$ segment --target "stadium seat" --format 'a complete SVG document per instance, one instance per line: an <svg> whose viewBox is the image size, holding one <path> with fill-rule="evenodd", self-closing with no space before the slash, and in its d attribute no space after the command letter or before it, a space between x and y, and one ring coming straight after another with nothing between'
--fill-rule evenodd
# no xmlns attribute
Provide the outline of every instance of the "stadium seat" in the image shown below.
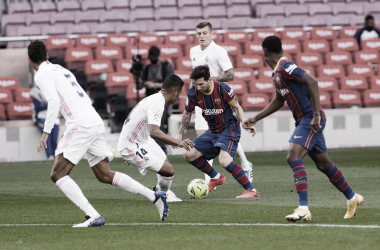
<svg viewBox="0 0 380 250"><path fill-rule="evenodd" d="M264 65L263 57L260 55L238 55L236 58L236 67L241 68L255 68L255 69L263 67Z"/></svg>
<svg viewBox="0 0 380 250"><path fill-rule="evenodd" d="M306 40L308 41L304 41L303 46L304 52L309 52L313 51L318 52L325 53L330 51L330 46L327 40Z"/></svg>
<svg viewBox="0 0 380 250"><path fill-rule="evenodd" d="M78 24L82 24L80 23L87 24L98 24L99 22L99 13L85 12L81 12L83 13L76 13L75 16L75 23Z"/></svg>
<svg viewBox="0 0 380 250"><path fill-rule="evenodd" d="M30 26L28 27L19 27L17 30L17 35L20 36L36 36L41 35L41 27L37 26Z"/></svg>
<svg viewBox="0 0 380 250"><path fill-rule="evenodd" d="M50 26L42 26L41 34L43 35L56 36L63 36L67 34L66 29L66 25L62 25L56 24L58 25Z"/></svg>
<svg viewBox="0 0 380 250"><path fill-rule="evenodd" d="M340 78L345 76L345 72L343 66L338 64L339 65L335 64L331 65L322 65L318 67L318 77L324 77L326 76L331 77Z"/></svg>
<svg viewBox="0 0 380 250"><path fill-rule="evenodd" d="M253 41L263 41L266 37L271 36L273 35L278 36L277 32L273 29L259 29L261 30L257 30L252 33L253 39Z"/></svg>
<svg viewBox="0 0 380 250"><path fill-rule="evenodd" d="M108 34L105 38L105 46L116 46L123 47L130 46L131 44L131 40L129 36L125 34Z"/></svg>
<svg viewBox="0 0 380 250"><path fill-rule="evenodd" d="M203 10L201 6L187 6L180 8L178 13L179 19L183 20L184 19L191 19L193 20L188 20L192 22L192 24L189 28L191 27L192 30L194 30L196 21L194 20L198 19L202 19L203 17Z"/></svg>
<svg viewBox="0 0 380 250"><path fill-rule="evenodd" d="M376 39L373 39L361 41L361 46L362 50L367 50L380 51L380 38Z"/></svg>
<svg viewBox="0 0 380 250"><path fill-rule="evenodd" d="M143 24L139 23L140 24L132 23L124 23L116 26L116 33L121 33L138 32L146 32L147 30L147 26Z"/></svg>
<svg viewBox="0 0 380 250"><path fill-rule="evenodd" d="M179 32L175 33L169 33L164 36L165 45L166 44L181 44L179 45L191 44L191 42L190 35L186 33L182 32Z"/></svg>
<svg viewBox="0 0 380 250"><path fill-rule="evenodd" d="M91 30L89 26L90 25L83 24L85 25L73 25L67 26L67 30L66 28L67 34L74 35L87 35L91 34Z"/></svg>
<svg viewBox="0 0 380 250"><path fill-rule="evenodd" d="M332 77L323 76L321 77L317 77L316 79L318 82L318 84L320 91L327 92L332 92L338 90L338 84L336 78Z"/></svg>
<svg viewBox="0 0 380 250"><path fill-rule="evenodd" d="M6 119L5 109L3 104L0 104L0 121L5 121Z"/></svg>
<svg viewBox="0 0 380 250"><path fill-rule="evenodd" d="M246 22L246 28L261 28L259 29L275 28L279 25L276 24L278 23L277 19L273 18L248 18Z"/></svg>
<svg viewBox="0 0 380 250"><path fill-rule="evenodd" d="M368 89L368 86L366 78L362 76L351 76L347 77L342 77L340 80L340 85L342 90L363 90Z"/></svg>
<svg viewBox="0 0 380 250"><path fill-rule="evenodd" d="M197 19L188 19L186 20L174 20L173 23L173 27L174 31L194 31L195 29L195 24ZM181 17L181 13L179 16ZM202 18L201 16L200 18Z"/></svg>
<svg viewBox="0 0 380 250"><path fill-rule="evenodd" d="M188 6L196 6L201 7L201 0L177 0L178 7L180 8Z"/></svg>
<svg viewBox="0 0 380 250"><path fill-rule="evenodd" d="M139 45L139 49L138 50L136 45L134 46L127 47L125 51L125 58L130 58L130 59L134 56L138 54L140 54L144 60L148 58L148 54L150 47L150 45L142 44L143 45Z"/></svg>
<svg viewBox="0 0 380 250"><path fill-rule="evenodd" d="M339 38L351 38L355 35L356 31L360 28L358 27L349 26L347 27L342 27L342 29L340 29L339 34Z"/></svg>
<svg viewBox="0 0 380 250"><path fill-rule="evenodd" d="M308 4L309 11L309 15L316 18L322 18L326 17L331 16L333 15L333 11L331 6L330 5L322 4L310 4L309 6Z"/></svg>
<svg viewBox="0 0 380 250"><path fill-rule="evenodd" d="M19 77L10 76L8 77L0 76L0 89L7 89L13 91L11 92L15 92L16 89L21 88L19 79L17 78Z"/></svg>
<svg viewBox="0 0 380 250"><path fill-rule="evenodd" d="M296 40L282 40L282 48L284 52L292 54L295 53L300 53L301 51L300 42Z"/></svg>
<svg viewBox="0 0 380 250"><path fill-rule="evenodd" d="M363 13L375 15L380 14L380 5L378 4L368 3L364 5L364 9Z"/></svg>
<svg viewBox="0 0 380 250"><path fill-rule="evenodd" d="M30 120L32 117L32 104L30 103L12 103L7 105L7 115L9 120Z"/></svg>
<svg viewBox="0 0 380 250"><path fill-rule="evenodd" d="M116 24L114 23L102 23L100 24L92 24L91 27L91 33L94 34L111 34L115 33Z"/></svg>
<svg viewBox="0 0 380 250"><path fill-rule="evenodd" d="M326 19L324 18L319 18L311 17L307 17L309 18L304 18L302 19L303 25L304 26L321 27L327 26L326 25Z"/></svg>
<svg viewBox="0 0 380 250"><path fill-rule="evenodd" d="M336 39L336 32L334 29L327 27L313 27L313 28L310 33L311 37L312 40L321 39L331 40Z"/></svg>
<svg viewBox="0 0 380 250"><path fill-rule="evenodd" d="M17 36L15 28L16 29L19 27L25 26L27 25L26 20L26 16L28 15L22 14L14 14L10 15L3 15L1 19L1 26L2 34L6 34L8 36ZM12 34L12 29L13 31L14 34Z"/></svg>
<svg viewBox="0 0 380 250"><path fill-rule="evenodd" d="M333 51L355 51L359 50L359 48L357 42L354 38L350 37L352 38L343 38L335 40L332 41L332 47Z"/></svg>
<svg viewBox="0 0 380 250"><path fill-rule="evenodd" d="M0 88L0 103L2 104L6 104L13 103L13 101L12 94L10 89Z"/></svg>
<svg viewBox="0 0 380 250"><path fill-rule="evenodd" d="M344 16L340 15L338 16L326 17L326 24L329 26L347 26L351 25L351 20L349 16Z"/></svg>
<svg viewBox="0 0 380 250"><path fill-rule="evenodd" d="M281 32L281 38L284 39L293 40L297 40L302 41L307 39L307 35L305 30L303 29L296 28L292 29L286 29Z"/></svg>
<svg viewBox="0 0 380 250"><path fill-rule="evenodd" d="M238 30L245 29L246 27L247 18L245 17L237 17L233 18L226 18L219 20L212 19L208 20L213 24L213 29L215 21L219 21L221 25L219 28L217 27L214 29L221 29L234 30ZM216 24L218 24L217 22Z"/></svg>
<svg viewBox="0 0 380 250"><path fill-rule="evenodd" d="M306 5L292 4L290 5L286 5L285 8L285 15L288 17L295 16L299 18L309 17L309 13L308 8Z"/></svg>
<svg viewBox="0 0 380 250"><path fill-rule="evenodd" d="M141 8L133 10L130 13L130 22L141 21L145 21L150 20L154 21L154 13L153 8L146 8L140 9Z"/></svg>
<svg viewBox="0 0 380 250"><path fill-rule="evenodd" d="M359 76L370 77L374 76L374 71L372 66L361 64L351 64L353 65L349 65L347 69L348 75L349 76Z"/></svg>
<svg viewBox="0 0 380 250"><path fill-rule="evenodd" d="M359 15L363 14L363 3L353 2L347 4L343 3L337 3L332 5L333 12L335 16L342 16L342 15L346 16Z"/></svg>
<svg viewBox="0 0 380 250"><path fill-rule="evenodd" d="M261 18L270 17L284 17L285 15L285 10L283 6L279 5L258 5L256 9L256 16Z"/></svg>
<svg viewBox="0 0 380 250"><path fill-rule="evenodd" d="M192 62L188 56L184 56L186 57L181 57L177 58L176 63L176 70L191 70L193 69L192 64Z"/></svg>
<svg viewBox="0 0 380 250"><path fill-rule="evenodd" d="M26 14L26 18L25 19L27 26L37 26L41 27L46 25L50 25L51 21L50 20L50 15L48 14L39 14L41 15L35 14Z"/></svg>
<svg viewBox="0 0 380 250"><path fill-rule="evenodd" d="M320 106L322 106L322 108L327 109L332 108L332 105L331 98L330 94L326 92L321 91L319 92L320 98Z"/></svg>
<svg viewBox="0 0 380 250"><path fill-rule="evenodd" d="M20 103L31 103L32 101L31 97L30 96L30 88L20 88L15 91L15 102Z"/></svg>
<svg viewBox="0 0 380 250"><path fill-rule="evenodd" d="M263 53L263 52L261 44L263 42L259 41L252 41L254 42L249 42L245 44L244 49L244 54L249 55L253 54L254 56L255 54L262 55Z"/></svg>
<svg viewBox="0 0 380 250"><path fill-rule="evenodd" d="M130 10L129 1L112 0L109 0L105 1L105 7L107 11L116 10L124 10L128 11Z"/></svg>
<svg viewBox="0 0 380 250"><path fill-rule="evenodd" d="M54 15L50 15L50 21L52 25L57 24L69 24L71 25L75 23L75 15L68 12L65 12L61 13L55 13Z"/></svg>
<svg viewBox="0 0 380 250"><path fill-rule="evenodd" d="M117 60L116 65L116 72L130 72L130 70L132 66L132 64L131 59L120 59L122 60Z"/></svg>
<svg viewBox="0 0 380 250"><path fill-rule="evenodd" d="M240 95L248 93L247 86L246 82L245 81L237 80L238 81L233 81L228 83L228 86L233 90L235 95Z"/></svg>
<svg viewBox="0 0 380 250"><path fill-rule="evenodd" d="M242 4L229 6L227 9L227 16L228 18L241 17L248 18L252 17L252 15L251 8L249 3L243 5Z"/></svg>
<svg viewBox="0 0 380 250"><path fill-rule="evenodd" d="M40 2L34 1L33 4L33 13L42 13L45 15L48 13L53 13L57 11L55 3L52 1L48 1ZM39 16L41 16L40 14Z"/></svg>
<svg viewBox="0 0 380 250"><path fill-rule="evenodd" d="M247 32L243 31L227 31L227 32L223 34L224 42L235 42L244 44L247 42L249 42L249 40Z"/></svg>
<svg viewBox="0 0 380 250"><path fill-rule="evenodd" d="M153 5L152 0L130 0L129 2L131 10L140 9L153 8Z"/></svg>
<svg viewBox="0 0 380 250"><path fill-rule="evenodd" d="M129 109L130 108L132 108L136 106L138 102L137 99L137 90L134 84L131 84L127 86L126 93L126 97ZM146 91L145 87L139 90L138 91L139 96L139 100L141 100L146 97Z"/></svg>
<svg viewBox="0 0 380 250"><path fill-rule="evenodd" d="M380 76L374 76L370 78L370 88L373 89L380 89Z"/></svg>
<svg viewBox="0 0 380 250"><path fill-rule="evenodd" d="M87 35L85 36L79 36L75 39L75 43L77 48L95 48L101 46L102 46L101 41L99 37L94 35Z"/></svg>
<svg viewBox="0 0 380 250"><path fill-rule="evenodd" d="M123 59L123 53L120 47L114 46L100 46L96 48L95 53L95 59L105 59L114 60Z"/></svg>
<svg viewBox="0 0 380 250"><path fill-rule="evenodd" d="M182 57L182 49L179 44L165 44L163 45L159 45L160 51L160 56L162 57L175 58Z"/></svg>
<svg viewBox="0 0 380 250"><path fill-rule="evenodd" d="M225 6L225 0L202 0L202 7L215 6Z"/></svg>
<svg viewBox="0 0 380 250"><path fill-rule="evenodd" d="M247 81L251 80L255 78L253 72L252 68L235 68L233 69L234 73L234 79L237 80Z"/></svg>
<svg viewBox="0 0 380 250"><path fill-rule="evenodd" d="M154 14L155 20L165 20L169 19L170 20L175 19L179 19L178 12L178 8L176 7L161 7L159 8L154 10Z"/></svg>
<svg viewBox="0 0 380 250"><path fill-rule="evenodd" d="M177 7L177 1L175 0L153 0L153 4L155 9L162 7Z"/></svg>
<svg viewBox="0 0 380 250"><path fill-rule="evenodd" d="M93 55L91 49L89 48L84 47L82 48L67 48L65 52L65 57L66 67L71 70L72 69L84 69L86 61L91 60L93 59Z"/></svg>
<svg viewBox="0 0 380 250"><path fill-rule="evenodd" d="M338 64L345 65L352 64L353 62L351 53L344 51L333 51L335 52L330 52L325 55L326 64Z"/></svg>
<svg viewBox="0 0 380 250"><path fill-rule="evenodd" d="M102 0L83 0L81 3L82 11L85 12L90 12L90 13L95 10L95 11L99 11L100 10L104 11L105 9L104 1Z"/></svg>
<svg viewBox="0 0 380 250"><path fill-rule="evenodd" d="M364 22L365 18L365 16L363 15L354 15L350 16L350 26L362 26Z"/></svg>
<svg viewBox="0 0 380 250"><path fill-rule="evenodd" d="M100 74L105 73L109 73L114 72L114 70L111 61L106 59L100 59L98 60L88 60L85 64L85 73L87 77L87 82L95 82L100 80Z"/></svg>
<svg viewBox="0 0 380 250"><path fill-rule="evenodd" d="M379 89L375 90L373 89L369 89L371 90L365 90L363 93L363 102L365 107L379 107L380 105L380 91Z"/></svg>
<svg viewBox="0 0 380 250"><path fill-rule="evenodd" d="M203 8L203 16L205 19L216 18L227 18L227 10L225 5L218 5L216 6L207 6ZM202 2L203 4L203 1Z"/></svg>
<svg viewBox="0 0 380 250"><path fill-rule="evenodd" d="M159 46L161 43L161 38L157 34L149 33L139 33L135 38L135 45L137 40L138 41L140 45L154 45Z"/></svg>
<svg viewBox="0 0 380 250"><path fill-rule="evenodd" d="M254 94L256 93L245 93L247 94L243 94L240 101L241 105L244 110L261 110L266 107L269 103L269 98L267 94L260 93Z"/></svg>
<svg viewBox="0 0 380 250"><path fill-rule="evenodd" d="M73 47L72 40L71 38L64 36L50 36L52 37L48 37L45 42L47 50L49 51L49 57L50 55L50 50L63 49L65 49Z"/></svg>
<svg viewBox="0 0 380 250"><path fill-rule="evenodd" d="M130 13L128 9L122 10L124 9L120 10L117 10L107 11L99 15L99 19L100 23L108 23L116 25L117 24L121 24L124 22L128 22L130 18Z"/></svg>
<svg viewBox="0 0 380 250"><path fill-rule="evenodd" d="M249 82L249 93L261 93L272 94L276 92L275 86L273 80L273 79L268 77L268 78L255 79L250 81Z"/></svg>
<svg viewBox="0 0 380 250"><path fill-rule="evenodd" d="M298 67L304 70L308 73L314 77L316 77L315 71L313 66L298 65L300 66Z"/></svg>
<svg viewBox="0 0 380 250"><path fill-rule="evenodd" d="M107 94L109 95L113 95L121 93L125 93L128 85L135 85L134 78L132 74L128 72L114 72L108 74L105 82L105 86L107 89Z"/></svg>
<svg viewBox="0 0 380 250"><path fill-rule="evenodd" d="M174 25L172 20L161 20L153 22L148 25L148 32L159 32L163 31L165 32L174 31Z"/></svg>
<svg viewBox="0 0 380 250"><path fill-rule="evenodd" d="M352 106L362 106L361 97L359 91L353 90L338 90L333 93L333 100L334 108L349 108Z"/></svg>
<svg viewBox="0 0 380 250"><path fill-rule="evenodd" d="M265 80L263 79L267 80L269 77L273 82L272 73L273 75L273 70L269 67L264 67L259 69L258 70L258 79L261 80Z"/></svg>
<svg viewBox="0 0 380 250"><path fill-rule="evenodd" d="M380 57L379 52L372 50L361 50L363 51L359 51L355 52L354 59L355 59L355 63L359 64L360 63L366 63L364 64L372 63L376 64L380 62Z"/></svg>
<svg viewBox="0 0 380 250"><path fill-rule="evenodd" d="M76 1L58 1L57 4L57 8L58 12L80 12L81 10L80 3Z"/></svg>
<svg viewBox="0 0 380 250"><path fill-rule="evenodd" d="M296 63L300 65L305 65L316 66L324 64L321 62L323 62L321 53L317 52L305 52L303 53L298 53L296 56Z"/></svg>
<svg viewBox="0 0 380 250"><path fill-rule="evenodd" d="M242 54L241 49L241 45L240 47L239 43L233 42L227 42L219 44L222 48L226 49L228 54L233 56L234 55L238 55Z"/></svg>
<svg viewBox="0 0 380 250"><path fill-rule="evenodd" d="M29 1L27 2L15 2L9 3L8 8L8 14L26 13L32 13L32 8L30 3Z"/></svg>

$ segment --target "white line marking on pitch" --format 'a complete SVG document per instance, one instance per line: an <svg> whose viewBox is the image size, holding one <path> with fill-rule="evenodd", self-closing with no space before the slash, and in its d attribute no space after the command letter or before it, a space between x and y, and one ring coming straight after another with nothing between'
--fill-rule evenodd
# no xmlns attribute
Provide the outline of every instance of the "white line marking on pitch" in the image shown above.
<svg viewBox="0 0 380 250"><path fill-rule="evenodd" d="M235 223L168 223L162 222L164 223L106 223L106 226L263 226L286 227L320 227L343 228L352 228L375 229L380 229L380 225L342 225L336 224L338 225L330 224L311 224L307 223L299 224L293 223L289 224L269 223L249 223L245 224ZM34 226L72 226L72 224L0 224L0 227L13 227Z"/></svg>

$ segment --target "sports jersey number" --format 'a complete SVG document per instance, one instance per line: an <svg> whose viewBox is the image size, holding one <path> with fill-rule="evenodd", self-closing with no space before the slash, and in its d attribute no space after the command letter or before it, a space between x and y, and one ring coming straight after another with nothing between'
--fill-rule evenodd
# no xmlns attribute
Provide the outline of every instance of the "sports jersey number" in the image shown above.
<svg viewBox="0 0 380 250"><path fill-rule="evenodd" d="M146 155L148 152L144 149L142 148L140 149L141 153L140 155L139 151L136 152L136 156L137 154L142 160L143 158L143 156L142 155Z"/></svg>
<svg viewBox="0 0 380 250"><path fill-rule="evenodd" d="M80 89L77 83L72 81L70 81L71 76L69 75L71 74L64 74L64 75L69 82L70 82L72 86L77 88L77 92L80 97L84 97L83 93L78 90L79 89Z"/></svg>

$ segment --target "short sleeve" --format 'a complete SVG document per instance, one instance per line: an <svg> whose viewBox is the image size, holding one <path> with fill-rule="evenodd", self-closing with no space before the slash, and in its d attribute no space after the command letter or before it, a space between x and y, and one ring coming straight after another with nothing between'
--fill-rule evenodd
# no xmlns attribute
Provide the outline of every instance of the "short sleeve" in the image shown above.
<svg viewBox="0 0 380 250"><path fill-rule="evenodd" d="M285 62L282 66L281 70L282 76L286 79L291 80L300 81L306 71L300 68L295 64L291 62Z"/></svg>
<svg viewBox="0 0 380 250"><path fill-rule="evenodd" d="M164 106L160 107L156 106L154 107L148 107L147 112L148 124L150 124L154 125L161 126L161 121L164 109Z"/></svg>
<svg viewBox="0 0 380 250"><path fill-rule="evenodd" d="M221 83L221 86L223 90L224 100L231 106L235 106L238 102L235 96L233 91L227 84Z"/></svg>
<svg viewBox="0 0 380 250"><path fill-rule="evenodd" d="M223 71L223 73L228 70L233 68L233 67L227 52L225 49L221 48L220 49L218 53L218 62L220 66Z"/></svg>

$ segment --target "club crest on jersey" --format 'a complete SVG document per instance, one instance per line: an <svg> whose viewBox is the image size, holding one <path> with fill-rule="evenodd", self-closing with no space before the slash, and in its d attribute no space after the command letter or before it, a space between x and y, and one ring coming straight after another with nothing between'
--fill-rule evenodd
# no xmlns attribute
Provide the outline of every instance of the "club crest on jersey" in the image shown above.
<svg viewBox="0 0 380 250"><path fill-rule="evenodd" d="M276 81L278 85L282 84L282 82L281 77L277 76L279 77L276 77Z"/></svg>
<svg viewBox="0 0 380 250"><path fill-rule="evenodd" d="M206 62L210 61L209 60L208 55L205 59Z"/></svg>
<svg viewBox="0 0 380 250"><path fill-rule="evenodd" d="M215 99L214 101L216 105L220 105L221 103L221 102L220 98Z"/></svg>
<svg viewBox="0 0 380 250"><path fill-rule="evenodd" d="M148 157L144 157L142 158L146 161L144 162L148 162L149 160L149 158Z"/></svg>

